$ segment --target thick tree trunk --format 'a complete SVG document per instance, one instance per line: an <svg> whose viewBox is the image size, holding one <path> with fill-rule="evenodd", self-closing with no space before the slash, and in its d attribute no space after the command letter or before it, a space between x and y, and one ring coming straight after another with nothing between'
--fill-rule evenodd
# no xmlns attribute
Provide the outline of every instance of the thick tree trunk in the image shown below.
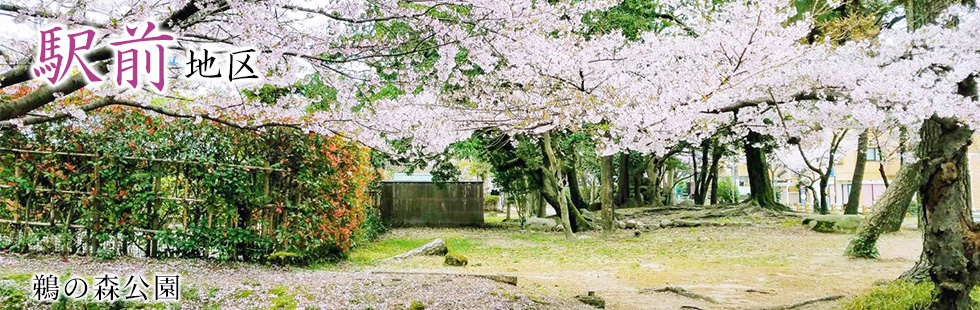
<svg viewBox="0 0 980 310"><path fill-rule="evenodd" d="M587 202L583 198L580 189L576 171L574 166L565 168L565 173L568 183L569 190L571 199L573 206L577 209L586 209L594 212L596 208L594 208Z"/></svg>
<svg viewBox="0 0 980 310"><path fill-rule="evenodd" d="M557 193L556 197L552 197L554 201L553 206L558 205L558 212L565 236L567 240L575 240L576 238L574 233L577 225L571 222L575 217L570 216L568 203L569 201L568 196L569 196L567 187L562 190L562 181L561 164L552 146L552 133L550 131L543 133L543 151L547 170L544 174L544 184L542 193ZM548 200L548 195L544 197Z"/></svg>
<svg viewBox="0 0 980 310"><path fill-rule="evenodd" d="M881 234L889 231L889 227L896 217L903 217L906 210L919 184L920 166L918 162L904 164L900 170L894 181L876 201L862 223L855 237L852 238L845 252L848 256L860 258L878 258L878 253L876 247L876 242Z"/></svg>
<svg viewBox="0 0 980 310"><path fill-rule="evenodd" d="M937 292L930 309L969 309L974 303L970 296L970 292L980 279L980 234L972 220L970 201L970 187L968 167L967 150L971 142L972 130L952 119L933 116L922 124L919 157L923 160L920 177L922 181L918 191L925 222L924 242L923 251L931 263L930 276L935 284Z"/></svg>
<svg viewBox="0 0 980 310"><path fill-rule="evenodd" d="M630 188L630 156L629 152L623 152L620 156L619 174L618 181L618 196L616 202L618 206L624 206L629 202Z"/></svg>
<svg viewBox="0 0 980 310"><path fill-rule="evenodd" d="M614 223L615 207L613 199L613 161L612 156L601 156L600 162L601 201L603 222L603 229L604 233L607 237L611 236L615 227Z"/></svg>
<svg viewBox="0 0 980 310"><path fill-rule="evenodd" d="M867 160L866 156L867 150L869 129L865 129L858 137L858 145L856 161L851 183L851 188L849 192L848 201L843 214L858 214L865 167Z"/></svg>
<svg viewBox="0 0 980 310"><path fill-rule="evenodd" d="M746 157L746 163L749 176L750 188L750 199L756 202L760 207L768 209L789 211L789 209L776 201L773 186L768 171L768 165L765 150L757 146L757 144L762 144L764 139L761 134L754 132L749 132L746 138L744 149Z"/></svg>

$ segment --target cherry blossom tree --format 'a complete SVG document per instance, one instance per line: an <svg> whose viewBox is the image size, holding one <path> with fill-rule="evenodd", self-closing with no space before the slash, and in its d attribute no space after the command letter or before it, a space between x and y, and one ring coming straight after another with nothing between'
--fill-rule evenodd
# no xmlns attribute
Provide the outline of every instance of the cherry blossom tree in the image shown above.
<svg viewBox="0 0 980 310"><path fill-rule="evenodd" d="M927 224L924 257L934 263L928 269L939 293L935 308L961 308L971 301L968 294L980 276L977 236L969 213L965 152L978 121L976 74L980 71L980 14L958 6L936 19L939 10L913 8L910 23L897 21L870 39L831 44L809 39L816 22L783 0L662 2L672 10L663 29L627 35L619 32L593 33L585 31L583 16L615 5L607 1L549 2L524 0L422 1L375 1L316 3L293 1L214 1L128 2L5 4L0 6L21 27L33 32L50 22L95 28L106 34L120 33L122 27L148 19L159 19L163 29L174 33L178 43L170 50L249 46L261 52L259 63L265 79L255 85L238 86L258 92L267 85L290 91L261 101L255 96L244 97L233 87L176 79L170 82L167 94L89 84L79 73L54 86L34 85L30 77L33 41L5 32L3 56L8 58L0 84L5 93L17 85L31 88L28 94L0 103L0 127L10 128L72 116L106 105L127 105L173 116L205 119L254 130L267 126L292 126L323 133L337 133L382 149L389 140L407 139L425 151L437 152L479 130L491 128L507 133L540 137L547 166L544 183L554 195L567 236L573 238L569 220L576 210L568 207L568 181L560 171L563 165L553 144L556 132L588 130L598 143L605 168L611 155L621 151L666 155L679 143L701 143L723 128L744 139L754 202L767 209L786 209L775 202L766 165L766 150L775 145L803 143L803 137L867 128L886 123L920 129L917 156L921 162L919 192ZM114 67L103 41L84 57L103 75ZM333 91L329 96L306 96L295 90L296 81L309 82L311 74ZM85 89L97 98L82 106L58 106L58 101ZM828 156L827 171L835 161Z"/></svg>

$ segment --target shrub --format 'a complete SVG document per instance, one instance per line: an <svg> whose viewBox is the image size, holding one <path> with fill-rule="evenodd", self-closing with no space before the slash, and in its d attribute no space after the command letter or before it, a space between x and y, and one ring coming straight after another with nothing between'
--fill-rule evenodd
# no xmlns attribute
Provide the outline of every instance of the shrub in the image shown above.
<svg viewBox="0 0 980 310"><path fill-rule="evenodd" d="M497 205L499 201L499 196L497 195L484 195L483 208L486 211L495 211L497 207Z"/></svg>
<svg viewBox="0 0 980 310"><path fill-rule="evenodd" d="M740 194L738 188L731 178L725 177L723 178L719 178L718 187L718 193L719 197L718 201L723 204L734 204L738 202Z"/></svg>
<svg viewBox="0 0 980 310"><path fill-rule="evenodd" d="M207 257L225 260L266 260L271 253L296 253L289 259L300 262L338 256L350 249L358 233L371 237L382 229L377 218L370 218L368 189L373 183L375 172L370 163L369 151L364 147L336 136L322 136L290 128L268 128L261 131L240 130L207 122L166 119L129 108L111 107L89 115L89 121L76 120L38 125L29 132L14 132L0 136L0 147L27 150L31 152L0 152L0 183L10 187L0 187L0 218L42 221L52 212L71 223L96 231L92 237L109 245L113 239L136 245L154 256ZM54 229L39 229L7 247L16 251L38 248L39 236L63 233ZM124 248L104 248L98 255L126 254ZM57 247L72 253L84 247L70 244ZM42 188L83 194L51 194ZM95 184L99 184L100 195L94 196ZM87 244L95 240L87 238L78 241ZM163 231L149 234L144 230Z"/></svg>

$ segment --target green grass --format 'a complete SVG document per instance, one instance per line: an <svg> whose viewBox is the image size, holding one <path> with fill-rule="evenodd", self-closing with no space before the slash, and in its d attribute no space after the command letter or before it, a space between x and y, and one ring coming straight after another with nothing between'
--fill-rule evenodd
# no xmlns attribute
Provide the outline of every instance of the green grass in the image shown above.
<svg viewBox="0 0 980 310"><path fill-rule="evenodd" d="M377 261L397 255L415 248L429 242L435 238L382 238L375 242L365 244L359 247L349 255L348 261L356 265L370 265ZM456 252L467 253L478 251L485 251L490 249L479 242L460 235L452 235L443 239L449 248Z"/></svg>
<svg viewBox="0 0 980 310"><path fill-rule="evenodd" d="M777 254L771 254L768 244L741 239L755 236L725 235L721 237L701 238L703 228L685 228L644 234L640 237L621 237L611 241L592 235L573 242L565 241L563 234L507 230L460 228L411 228L397 230L354 249L343 264L354 268L375 266L381 263L390 264L382 260L410 250L438 238L445 240L450 251L457 252L469 258L472 263L488 263L498 266L520 263L532 263L527 267L534 269L533 265L559 266L566 270L592 270L597 262L608 264L620 264L625 267L634 262L652 257L669 257L673 259L690 259L709 264L729 264L753 267L784 267L789 263ZM428 261L408 261L395 263L405 267L424 267ZM335 263L318 266L318 268L335 269L342 268Z"/></svg>
<svg viewBox="0 0 980 310"><path fill-rule="evenodd" d="M905 310L926 310L931 302L934 291L933 283L929 282L918 283L914 283L903 281L897 281L876 287L866 294L852 298L842 303L838 310L873 310L882 309ZM980 300L980 288L976 288L970 293L974 300ZM980 307L974 307L973 310L980 309Z"/></svg>
<svg viewBox="0 0 980 310"><path fill-rule="evenodd" d="M268 293L275 296L271 301L273 303L267 308L273 310L292 310L297 308L296 292L290 290L286 287L281 285L277 285L277 286L269 290Z"/></svg>
<svg viewBox="0 0 980 310"><path fill-rule="evenodd" d="M254 291L253 290L249 290L239 289L234 292L232 296L235 298L240 299L244 299L249 297L253 295Z"/></svg>

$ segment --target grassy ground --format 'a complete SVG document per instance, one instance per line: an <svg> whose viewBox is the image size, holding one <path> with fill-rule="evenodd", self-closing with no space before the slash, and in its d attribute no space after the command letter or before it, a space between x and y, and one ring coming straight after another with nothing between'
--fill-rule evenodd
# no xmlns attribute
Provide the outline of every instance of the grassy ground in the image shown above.
<svg viewBox="0 0 980 310"><path fill-rule="evenodd" d="M751 227L707 227L659 229L633 236L633 231L620 231L610 240L605 240L596 232L582 233L577 241L567 242L561 233L520 231L516 226L497 225L492 228L408 228L394 229L376 241L357 248L346 262L319 267L334 270L376 270L499 273L518 276L521 289L568 297L593 291L604 297L612 309L677 309L683 306L694 306L704 309L739 309L780 305L831 295L857 296L870 291L877 281L891 280L913 265L921 250L919 231L909 229L884 236L880 242L881 260L852 260L841 255L850 236L846 234L825 234L809 231L795 219L763 222ZM443 238L451 250L469 257L470 267L444 267L440 257L426 257L397 261L385 259L435 239ZM672 293L643 293L644 289L676 286L715 299L716 303L682 297Z"/></svg>

